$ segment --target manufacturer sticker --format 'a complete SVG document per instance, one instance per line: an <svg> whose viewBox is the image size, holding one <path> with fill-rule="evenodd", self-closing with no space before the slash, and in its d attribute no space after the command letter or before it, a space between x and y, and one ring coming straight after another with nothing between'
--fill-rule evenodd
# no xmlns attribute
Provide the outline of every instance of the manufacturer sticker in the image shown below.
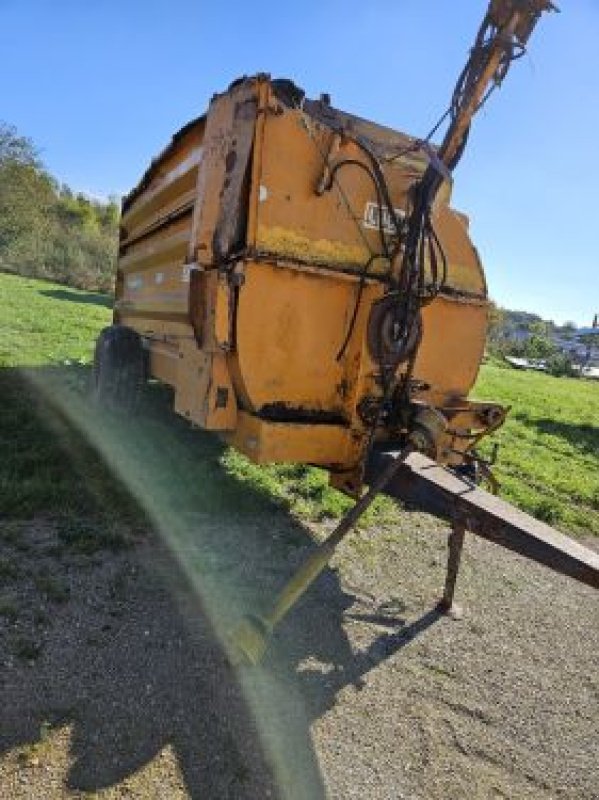
<svg viewBox="0 0 599 800"><path fill-rule="evenodd" d="M382 227L385 232L391 234L396 233L388 207L380 207L377 203L371 202L367 202L365 208L363 222L364 227L371 229L379 230L381 226L381 213L382 215ZM395 208L394 211L396 216L399 220L403 220L405 216L405 212L399 208Z"/></svg>

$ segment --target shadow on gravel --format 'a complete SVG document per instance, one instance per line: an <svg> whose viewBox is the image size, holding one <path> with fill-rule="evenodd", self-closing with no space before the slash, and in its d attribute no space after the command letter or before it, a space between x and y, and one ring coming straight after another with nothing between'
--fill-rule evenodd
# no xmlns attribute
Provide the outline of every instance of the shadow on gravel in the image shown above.
<svg viewBox="0 0 599 800"><path fill-rule="evenodd" d="M253 798L279 795L296 799L326 796L310 735L310 723L334 704L337 692L349 683L360 687L363 676L440 618L433 610L411 625L388 609L383 616L390 629L361 654L353 654L341 623L357 599L342 590L335 570L327 570L276 635L262 669L233 671L225 658L222 641L244 612L259 612L314 545L309 530L298 523L264 490L231 474L223 464L223 447L214 437L192 430L169 411L163 391L151 391L139 419L109 417L82 400L88 376L84 368L61 368L31 371L1 370L0 445L7 456L0 465L0 482L10 516L35 520L24 524L0 519L2 560L20 566L1 588L3 603L11 601L14 613L0 623L2 650L8 653L0 685L0 751L42 746L51 731L70 725L70 764L67 781L71 789L92 791L116 785L143 769L156 770L155 785L175 796L178 778L161 765L167 745L174 752L187 793L194 798ZM326 664L326 674L310 664ZM148 535L149 519L156 533ZM35 783L35 769L26 778ZM62 585L62 594L49 590Z"/></svg>
<svg viewBox="0 0 599 800"><path fill-rule="evenodd" d="M294 619L288 622L286 654L290 670L302 662L309 653L326 665L326 669L312 668L303 668L296 674L306 705L315 719L335 705L337 695L343 688L350 685L361 691L366 685L364 678L371 671L408 645L445 616L436 606L409 624L404 618L387 616L383 619L377 614L358 615L349 612L338 618L329 618L316 630L310 639L301 641L302 632L310 625L310 617L317 613L326 615L333 604L329 597L326 612L323 608L322 599L313 597L304 602L307 607L299 610ZM356 653L347 646L347 640L339 641L341 621L344 617L389 627L391 631L379 635L365 650ZM322 638L328 639L329 645L326 654L322 653ZM300 637L301 647L293 644L294 635ZM349 605L353 605L354 597L349 597Z"/></svg>
<svg viewBox="0 0 599 800"><path fill-rule="evenodd" d="M25 639L36 642L41 652L28 662L20 649L3 670L0 736L1 751L16 751L31 797L57 797L43 784L43 769L56 769L51 751L54 733L65 726L70 733L67 789L91 792L117 785L131 776L137 796L182 796L181 778L188 795L194 798L253 798L277 795L244 699L195 598L185 587L185 579L168 554L146 543L125 554L95 555L93 564L81 564L81 559L64 553L54 565L45 564L52 581L67 580L69 599L44 610L43 598L32 597L36 611L50 617L42 629L24 619L12 626L22 632L8 643L21 648ZM39 571L39 557L26 556L26 564ZM35 544L35 530L30 538L24 533L19 544ZM153 762L153 773L135 776ZM176 761L175 768L167 763L168 749ZM46 530L46 542L53 540Z"/></svg>

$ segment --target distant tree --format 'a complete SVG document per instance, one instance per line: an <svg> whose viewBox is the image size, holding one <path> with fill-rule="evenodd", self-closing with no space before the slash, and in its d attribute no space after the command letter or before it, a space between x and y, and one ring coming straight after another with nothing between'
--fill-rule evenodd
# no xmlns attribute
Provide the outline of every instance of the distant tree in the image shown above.
<svg viewBox="0 0 599 800"><path fill-rule="evenodd" d="M496 340L502 337L506 316L505 311L497 305L494 301L490 300L489 302L488 317L488 338L492 340Z"/></svg>
<svg viewBox="0 0 599 800"><path fill-rule="evenodd" d="M573 377L577 374L574 368L573 363L570 357L567 353L559 352L555 352L547 358L546 363L548 372L555 376Z"/></svg>
<svg viewBox="0 0 599 800"><path fill-rule="evenodd" d="M51 278L82 288L97 289L108 289L112 287L118 235L119 207L114 197L107 203L94 200L81 193L76 194L66 185L60 185L44 168L32 140L18 134L14 127L0 121L0 268L26 275Z"/></svg>
<svg viewBox="0 0 599 800"><path fill-rule="evenodd" d="M505 337L506 333L505 326L505 314L503 309L498 306L494 301L490 301L488 310L487 325L487 334L486 345L487 351L496 355L501 355L503 352L503 347L505 343Z"/></svg>
<svg viewBox="0 0 599 800"><path fill-rule="evenodd" d="M561 336L565 340L569 341L573 339L575 335L577 328L576 324L572 321L566 321L557 331Z"/></svg>
<svg viewBox="0 0 599 800"><path fill-rule="evenodd" d="M118 228L120 216L120 204L118 198L111 196L106 204L102 206L98 209L99 217L101 225L105 228L114 230Z"/></svg>
<svg viewBox="0 0 599 800"><path fill-rule="evenodd" d="M554 356L558 351L549 334L549 324L543 321L535 321L529 324L529 337L524 346L524 353L528 358L544 360Z"/></svg>
<svg viewBox="0 0 599 800"><path fill-rule="evenodd" d="M19 135L15 127L4 122L0 121L0 167L8 164L26 166L38 169L42 166L39 160L39 155L33 143L29 138Z"/></svg>
<svg viewBox="0 0 599 800"><path fill-rule="evenodd" d="M16 262L29 262L43 260L43 252L47 238L49 219L49 211L54 202L53 182L42 168L36 150L29 139L18 135L14 127L0 122L0 265L11 265Z"/></svg>

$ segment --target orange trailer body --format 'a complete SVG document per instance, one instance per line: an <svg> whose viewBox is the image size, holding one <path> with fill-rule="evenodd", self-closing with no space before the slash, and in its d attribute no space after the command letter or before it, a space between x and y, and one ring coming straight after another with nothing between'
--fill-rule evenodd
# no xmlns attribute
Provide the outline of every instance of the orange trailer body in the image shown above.
<svg viewBox="0 0 599 800"><path fill-rule="evenodd" d="M354 494L360 488L364 453L372 438L392 441L399 431L373 427L371 408L381 396L380 369L369 333L371 312L386 290L389 264L381 254L381 243L389 233L387 219L365 168L367 160L355 137L366 141L379 160L398 218L409 212L410 187L421 177L428 163L425 152L410 150L411 137L336 110L325 101L308 101L292 83L260 76L235 82L225 93L214 96L206 114L184 127L151 165L137 187L124 199L114 321L137 330L149 352L149 374L173 387L175 410L197 425L217 432L256 462L304 462L329 468L337 485ZM432 455L442 463L457 464L482 433L496 426L505 414L497 405L468 401L483 356L489 303L482 266L468 234L468 219L450 207L451 185L447 181L434 204L433 221L447 260L447 276L439 295L423 309L421 341L412 370L415 401L439 413ZM350 163L330 181L331 171L340 159Z"/></svg>

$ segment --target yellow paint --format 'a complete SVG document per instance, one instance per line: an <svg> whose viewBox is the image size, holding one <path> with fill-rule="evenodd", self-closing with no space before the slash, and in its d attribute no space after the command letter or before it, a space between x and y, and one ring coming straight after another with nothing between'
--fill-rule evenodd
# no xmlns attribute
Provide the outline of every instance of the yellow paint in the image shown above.
<svg viewBox="0 0 599 800"><path fill-rule="evenodd" d="M297 408L336 412L350 419L352 412L348 401L353 383L351 366L346 361L337 362L336 357L346 333L357 296L357 282L340 281L330 272L305 272L258 262L250 262L246 265L244 286L240 289L236 320L237 347L232 356L235 385L249 410L259 411L265 405L281 402ZM380 285L370 285L364 290L365 308L371 298L381 295ZM339 388L344 379L348 384L343 398Z"/></svg>
<svg viewBox="0 0 599 800"><path fill-rule="evenodd" d="M364 246L352 245L329 239L322 239L314 240L299 234L292 230L276 226L268 227L262 224L258 226L257 237L257 249L292 259L304 260L308 259L329 265L362 267L369 257L369 253ZM379 273L385 270L382 263L378 268ZM378 270L373 268L369 273L374 273Z"/></svg>
<svg viewBox="0 0 599 800"><path fill-rule="evenodd" d="M365 336L372 304L384 294L388 262L380 257L371 267L369 281L364 285L352 335L341 358L337 358L356 306L362 268L371 253L381 252L380 231L371 224L366 208L376 200L373 184L364 170L350 166L339 168L331 191L315 191L333 165L327 159L366 159L352 140L336 137L329 128L278 102L265 78L242 84L215 99L206 115L155 162L123 218L131 231L151 231L133 245L124 238L117 279L117 318L140 332L149 341L151 374L175 387L175 410L201 427L216 430L253 460L320 464L339 473L339 482L361 482L361 460L370 430L357 411L363 399L381 396L378 371ZM430 386L418 398L440 409L460 405L459 430L475 434L482 426L476 407L467 400L482 358L487 320L486 286L482 267L468 235L467 218L448 207L451 188L449 183L437 199L433 221L448 259L448 295L439 297L424 309L422 342L413 375ZM231 130L240 104L256 101L257 108L246 213L246 250L218 266L212 248L236 139ZM409 188L426 166L425 160L415 154L383 166L394 206L400 214L409 211ZM440 460L453 461L469 440L449 433L439 443ZM354 126L368 136L394 137L395 146L406 137L357 119ZM195 202L173 222L167 215L192 196ZM377 439L392 435L383 429Z"/></svg>
<svg viewBox="0 0 599 800"><path fill-rule="evenodd" d="M336 425L308 425L296 423L268 422L246 412L239 412L237 425L233 433L224 435L225 440L257 463L278 462L287 462L308 463L325 466L331 465L331 453L335 453L342 464L345 460L352 447L351 437L347 429Z"/></svg>
<svg viewBox="0 0 599 800"><path fill-rule="evenodd" d="M198 349L196 342L188 341L179 343L177 365L175 376L175 411L188 419L195 424L208 430L225 431L234 429L237 423L237 404L224 354L212 353Z"/></svg>
<svg viewBox="0 0 599 800"><path fill-rule="evenodd" d="M226 277L222 276L217 282L214 313L214 333L217 346L228 351L230 344L230 333L232 322L230 314L231 310L229 288Z"/></svg>

